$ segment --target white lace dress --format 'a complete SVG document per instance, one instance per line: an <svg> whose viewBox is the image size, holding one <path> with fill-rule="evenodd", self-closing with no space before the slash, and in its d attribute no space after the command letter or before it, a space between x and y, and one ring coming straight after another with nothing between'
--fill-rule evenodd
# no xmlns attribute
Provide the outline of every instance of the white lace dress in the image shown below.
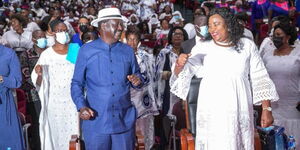
<svg viewBox="0 0 300 150"><path fill-rule="evenodd" d="M75 65L66 60L66 55L61 55L55 52L52 47L48 47L41 55L36 65L42 65L43 69L43 79L41 87L37 87L39 94L42 106L39 120L40 127L41 150L69 150L69 142L72 134L78 134L78 114L75 105L72 100L70 93L71 85L71 81L73 74ZM33 70L32 77L33 83L36 83L37 75Z"/></svg>
<svg viewBox="0 0 300 150"><path fill-rule="evenodd" d="M286 135L292 135L295 137L297 145L296 144L297 150L300 150L300 112L296 108L298 102L300 102L300 45L296 43L296 46L289 55L281 56L274 56L274 49L267 50L263 56L263 60L265 64L271 79L273 80L280 98L276 103L272 103L274 122L275 125L284 126Z"/></svg>
<svg viewBox="0 0 300 150"><path fill-rule="evenodd" d="M259 55L256 45L249 39L244 38L240 41L245 45L239 53L231 47L221 47L215 44L212 40L198 44L192 49L192 55L189 59L182 72L177 77L173 75L170 80L171 91L182 99L186 99L188 92L191 79L194 74L203 78L200 85L197 107L196 146L196 150L254 150L254 144L253 104L260 104L262 100L270 100L274 101L278 99L275 87L269 76Z"/></svg>

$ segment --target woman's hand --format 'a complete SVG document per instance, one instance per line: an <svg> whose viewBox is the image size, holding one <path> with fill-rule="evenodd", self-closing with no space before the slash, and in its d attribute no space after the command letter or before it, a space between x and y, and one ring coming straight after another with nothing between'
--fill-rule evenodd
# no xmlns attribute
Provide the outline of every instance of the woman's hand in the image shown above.
<svg viewBox="0 0 300 150"><path fill-rule="evenodd" d="M172 73L169 71L163 71L162 74L162 80L167 80L171 77Z"/></svg>
<svg viewBox="0 0 300 150"><path fill-rule="evenodd" d="M84 107L80 109L80 114L79 115L81 119L86 120L90 120L93 116L94 118L94 113L91 109L87 107Z"/></svg>
<svg viewBox="0 0 300 150"><path fill-rule="evenodd" d="M267 110L262 110L261 123L261 127L263 127L263 128L271 126L274 120L273 115L272 117L272 112Z"/></svg>
<svg viewBox="0 0 300 150"><path fill-rule="evenodd" d="M35 70L35 72L39 75L37 76L42 76L42 66L40 65L36 65Z"/></svg>
<svg viewBox="0 0 300 150"><path fill-rule="evenodd" d="M174 73L177 75L181 72L188 59L191 55L192 54L180 54L176 62L176 64L175 68Z"/></svg>

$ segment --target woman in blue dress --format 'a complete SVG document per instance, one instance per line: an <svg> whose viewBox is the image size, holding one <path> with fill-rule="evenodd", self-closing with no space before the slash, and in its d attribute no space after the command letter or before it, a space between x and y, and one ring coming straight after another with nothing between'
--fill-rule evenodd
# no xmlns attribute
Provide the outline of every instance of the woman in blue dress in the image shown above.
<svg viewBox="0 0 300 150"><path fill-rule="evenodd" d="M3 46L4 45L0 45L0 102L0 135L1 133L0 140L0 149L5 150L10 148L13 150L25 150L24 140L21 128L20 120L18 114L15 102L12 94L11 89L20 87L22 78L20 68L20 64L16 54L13 50Z"/></svg>
<svg viewBox="0 0 300 150"><path fill-rule="evenodd" d="M255 34L255 38L256 42L258 42L259 34L260 34L259 30L261 25L264 23L263 20L263 19L268 17L268 10L271 4L269 0L256 0L252 5L252 11L251 15L252 29L253 30Z"/></svg>
<svg viewBox="0 0 300 150"><path fill-rule="evenodd" d="M269 32L271 29L271 21L273 17L280 16L280 15L289 16L293 10L291 9L290 8L289 4L287 0L275 0L275 2L270 5L268 12L268 16Z"/></svg>

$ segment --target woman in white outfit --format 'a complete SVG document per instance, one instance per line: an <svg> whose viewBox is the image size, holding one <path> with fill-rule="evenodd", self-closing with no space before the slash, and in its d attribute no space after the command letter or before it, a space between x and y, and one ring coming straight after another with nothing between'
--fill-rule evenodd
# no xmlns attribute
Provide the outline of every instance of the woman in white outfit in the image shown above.
<svg viewBox="0 0 300 150"><path fill-rule="evenodd" d="M288 24L284 23L280 23L274 27L274 33L271 39L273 44L275 48L266 49L266 50L262 58L265 64L271 79L273 80L280 98L276 103L272 104L273 106L274 124L282 126L285 128L285 133L288 135L293 135L296 140L298 150L300 149L300 112L296 110L296 106L300 103L300 84L300 49L299 44L295 44L295 40L297 39L297 32L295 26Z"/></svg>
<svg viewBox="0 0 300 150"><path fill-rule="evenodd" d="M271 81L259 54L256 46L253 41L243 37L243 28L231 12L224 8L217 8L210 12L208 24L209 32L212 38L198 44L193 48L191 54L181 54L179 58L173 66L174 73L170 80L171 92L185 100L187 96L191 79L195 74L202 79L199 90L197 106L196 145L196 150L254 150L254 129L253 104L257 105L262 104L263 109L261 123L262 128L272 125L273 119L271 110L270 100L275 101L279 99L273 82Z"/></svg>
<svg viewBox="0 0 300 150"><path fill-rule="evenodd" d="M71 81L73 74L75 65L70 62L66 60L66 55L68 51L68 43L70 39L68 34L66 25L62 22L57 20L56 22L53 22L53 30L55 33L55 44L51 47L47 48L41 55L35 67L35 71L33 71L31 77L33 82L36 86L39 93L40 98L42 107L39 120L40 128L41 150L69 150L69 140L71 139L71 135L78 134L78 117L76 108L71 98L70 91L71 87Z"/></svg>

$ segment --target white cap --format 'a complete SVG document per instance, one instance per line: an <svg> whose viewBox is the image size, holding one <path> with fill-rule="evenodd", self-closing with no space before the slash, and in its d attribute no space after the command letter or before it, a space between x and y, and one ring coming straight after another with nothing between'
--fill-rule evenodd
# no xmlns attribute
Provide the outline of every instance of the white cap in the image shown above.
<svg viewBox="0 0 300 150"><path fill-rule="evenodd" d="M93 20L91 23L92 26L97 27L98 27L98 22L100 21L112 19L117 19L122 20L122 16L119 9L117 8L103 8L105 9L101 9L98 13L98 18Z"/></svg>

